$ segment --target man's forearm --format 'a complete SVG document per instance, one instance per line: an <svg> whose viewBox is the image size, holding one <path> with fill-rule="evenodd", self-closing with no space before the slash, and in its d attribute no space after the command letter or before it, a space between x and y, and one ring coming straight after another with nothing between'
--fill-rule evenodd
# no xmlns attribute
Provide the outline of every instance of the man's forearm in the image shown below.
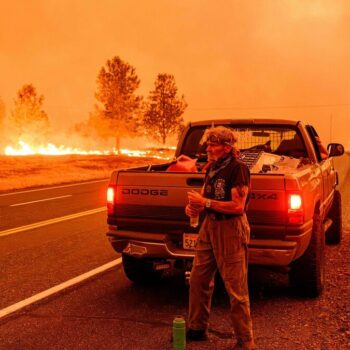
<svg viewBox="0 0 350 350"><path fill-rule="evenodd" d="M231 201L222 201L211 199L206 198L201 195L197 192L188 192L189 204L194 208L198 208L198 209L207 207L207 202L210 201L210 207L212 210L226 214L236 214L241 215L244 211L245 205L248 192L248 187L243 185L240 189L232 188L231 193Z"/></svg>
<svg viewBox="0 0 350 350"><path fill-rule="evenodd" d="M244 204L241 203L241 201L223 201L211 200L211 204L210 208L215 211L226 214L236 214L241 215L244 211Z"/></svg>

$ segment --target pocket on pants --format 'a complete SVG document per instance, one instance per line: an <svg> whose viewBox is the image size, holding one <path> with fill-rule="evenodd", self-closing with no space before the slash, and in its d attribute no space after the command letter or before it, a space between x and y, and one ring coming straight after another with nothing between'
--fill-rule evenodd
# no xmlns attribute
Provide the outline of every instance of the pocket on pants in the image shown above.
<svg viewBox="0 0 350 350"><path fill-rule="evenodd" d="M243 220L242 221L242 237L243 243L248 244L250 240L250 226L247 220L247 219Z"/></svg>
<svg viewBox="0 0 350 350"><path fill-rule="evenodd" d="M241 237L236 235L230 234L225 237L225 240L223 252L223 258L225 262L228 262L233 263L237 261L241 260L245 253L244 250L244 246L243 246Z"/></svg>
<svg viewBox="0 0 350 350"><path fill-rule="evenodd" d="M229 295L231 300L233 299L241 303L245 303L249 300L246 274L246 270L244 262L244 259L232 263L228 263L223 267L222 276L227 292Z"/></svg>
<svg viewBox="0 0 350 350"><path fill-rule="evenodd" d="M233 260L229 259L230 260L224 260L222 271L222 277L224 281L227 281L234 282L235 288L237 288L240 292L241 288L241 283L243 286L244 280L244 269L245 271L244 260L242 256L241 258Z"/></svg>

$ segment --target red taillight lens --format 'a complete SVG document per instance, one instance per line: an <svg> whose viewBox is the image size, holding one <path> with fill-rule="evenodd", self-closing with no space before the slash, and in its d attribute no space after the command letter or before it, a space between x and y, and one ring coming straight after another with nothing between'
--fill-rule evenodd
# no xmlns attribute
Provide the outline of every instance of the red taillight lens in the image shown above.
<svg viewBox="0 0 350 350"><path fill-rule="evenodd" d="M289 209L294 210L301 209L302 205L302 200L301 195L297 194L291 194L289 198Z"/></svg>
<svg viewBox="0 0 350 350"><path fill-rule="evenodd" d="M288 220L288 224L293 224L297 225L305 223L304 222L304 215L303 202L301 194L295 193L290 193L288 196L288 217L287 215Z"/></svg>
<svg viewBox="0 0 350 350"><path fill-rule="evenodd" d="M115 193L115 187L111 186L109 186L107 190L107 211L108 215L114 214Z"/></svg>

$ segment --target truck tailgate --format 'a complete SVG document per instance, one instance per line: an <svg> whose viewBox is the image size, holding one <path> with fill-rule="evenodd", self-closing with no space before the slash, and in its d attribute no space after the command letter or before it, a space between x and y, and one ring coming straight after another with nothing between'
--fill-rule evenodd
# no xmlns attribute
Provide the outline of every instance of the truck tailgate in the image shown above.
<svg viewBox="0 0 350 350"><path fill-rule="evenodd" d="M284 175L273 175L263 174L259 175L252 175L251 184L251 198L247 214L251 225L257 224L258 225L284 225L286 221L287 203L287 198L285 188L285 179Z"/></svg>
<svg viewBox="0 0 350 350"><path fill-rule="evenodd" d="M172 222L176 222L182 226L188 224L188 219L184 212L184 208L187 203L187 192L191 190L200 190L203 184L204 174L200 173L150 172L121 170L114 179L117 185L116 190L115 211L116 225L132 221L141 225L146 222L155 221L155 226ZM253 174L251 178L251 198L248 210L248 218L251 225L284 225L286 218L286 203L285 180L284 175Z"/></svg>
<svg viewBox="0 0 350 350"><path fill-rule="evenodd" d="M137 218L188 222L188 219L184 212L184 208L187 203L187 192L191 190L200 190L203 184L204 174L199 173L142 172L130 171L119 171L117 179L115 213L119 221L126 218Z"/></svg>

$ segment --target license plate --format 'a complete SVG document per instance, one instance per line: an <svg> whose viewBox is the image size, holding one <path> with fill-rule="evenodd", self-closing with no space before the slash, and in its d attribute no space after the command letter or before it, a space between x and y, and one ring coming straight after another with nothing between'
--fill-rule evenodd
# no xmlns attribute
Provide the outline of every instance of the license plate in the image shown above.
<svg viewBox="0 0 350 350"><path fill-rule="evenodd" d="M184 233L183 236L183 248L189 250L194 250L196 247L198 238L198 234L188 233Z"/></svg>

